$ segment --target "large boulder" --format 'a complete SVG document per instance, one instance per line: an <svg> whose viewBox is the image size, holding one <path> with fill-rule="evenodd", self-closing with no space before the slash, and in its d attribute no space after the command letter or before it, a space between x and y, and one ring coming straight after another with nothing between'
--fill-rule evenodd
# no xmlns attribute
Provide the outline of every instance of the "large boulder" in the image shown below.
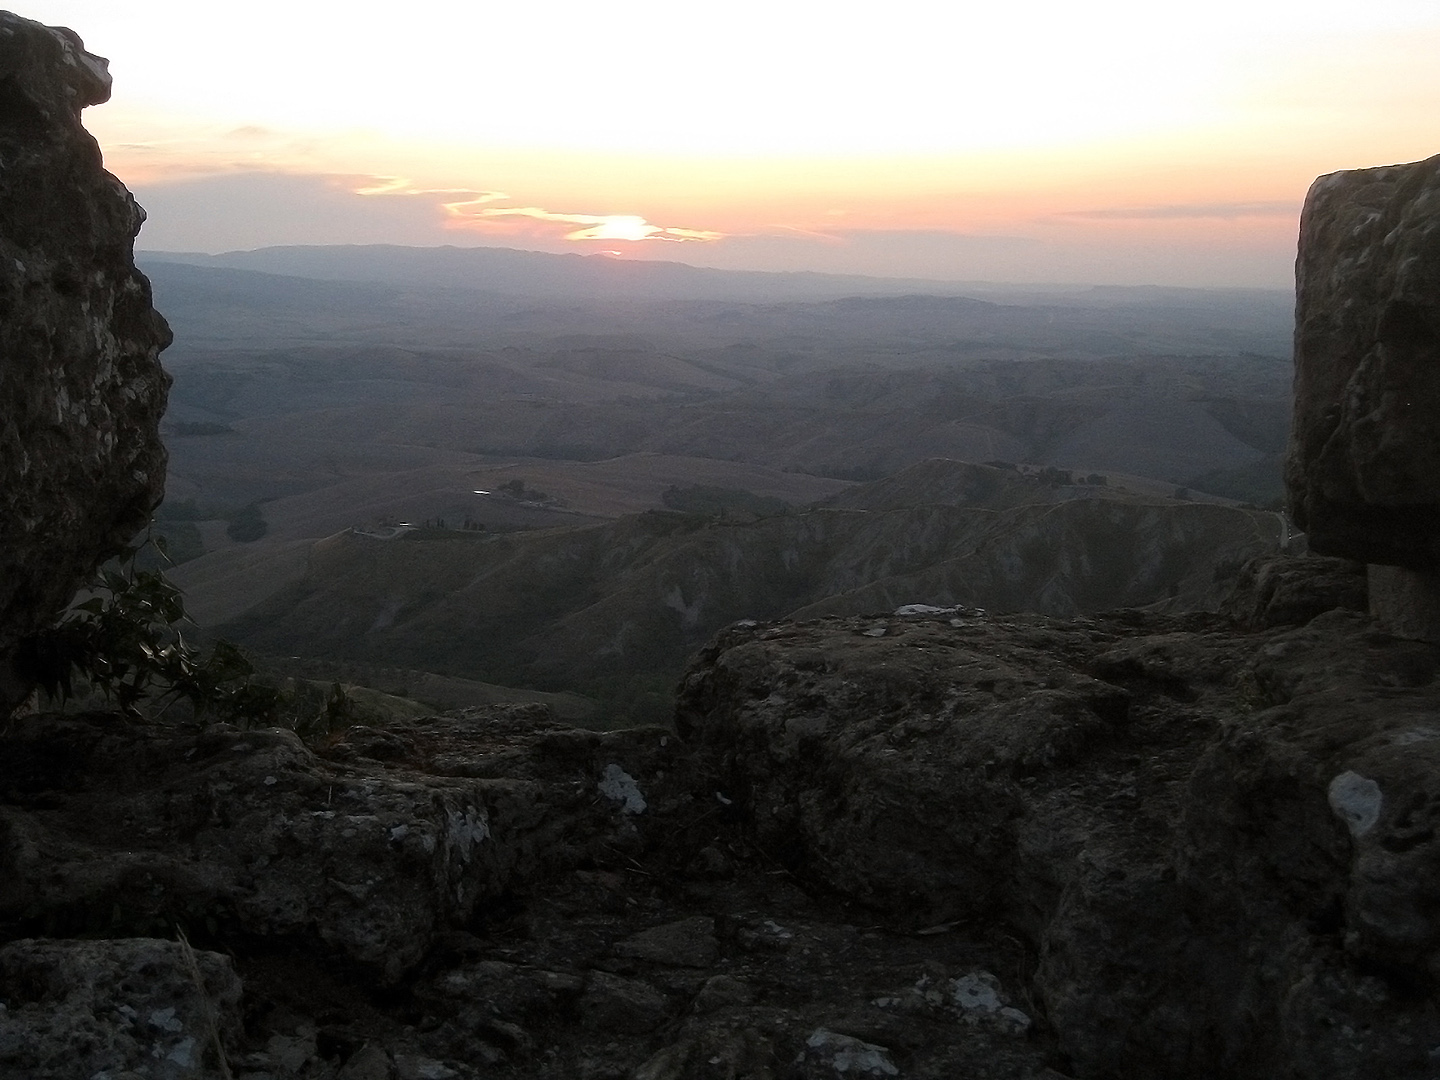
<svg viewBox="0 0 1440 1080"><path fill-rule="evenodd" d="M1296 520L1316 552L1431 574L1440 569L1440 356L1440 159L1440 155L1418 163L1335 173L1316 179L1307 197L1301 221L1296 276L1295 409L1286 477Z"/></svg>
<svg viewBox="0 0 1440 1080"><path fill-rule="evenodd" d="M85 52L77 35L0 11L0 272L0 711L6 711L26 689L10 669L15 643L50 622L100 561L116 553L144 526L163 493L166 456L157 431L169 384L157 355L171 340L169 328L153 308L149 283L133 266L133 241L145 216L123 185L103 168L99 147L80 124L81 109L107 100L111 84L105 60Z"/></svg>
<svg viewBox="0 0 1440 1080"><path fill-rule="evenodd" d="M1313 603L1287 600L1248 634L1222 616L1169 617L1130 611L1065 622L1034 616L887 616L730 628L697 658L682 688L676 722L763 848L796 875L866 905L880 922L926 936L959 931L978 939L1017 936L1030 949L1029 990L1076 1077L1432 1077L1440 1023L1429 994L1440 972L1440 922L1432 900L1440 881L1438 832L1440 651L1377 633L1368 615L1343 608L1315 613L1326 597L1353 604L1353 588L1332 589L1322 573Z"/></svg>

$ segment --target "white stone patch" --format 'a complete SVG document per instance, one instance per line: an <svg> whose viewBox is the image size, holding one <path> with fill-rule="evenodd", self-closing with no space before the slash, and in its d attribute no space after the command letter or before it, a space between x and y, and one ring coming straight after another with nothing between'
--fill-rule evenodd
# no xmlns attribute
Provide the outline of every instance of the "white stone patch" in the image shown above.
<svg viewBox="0 0 1440 1080"><path fill-rule="evenodd" d="M888 1050L884 1047L819 1028L807 1039L806 1046L810 1055L827 1061L838 1076L875 1077L899 1075L899 1070L890 1059Z"/></svg>
<svg viewBox="0 0 1440 1080"><path fill-rule="evenodd" d="M997 1012L1004 1005L999 993L998 979L986 972L973 972L952 981L952 999L955 1005L967 1011L979 1011L989 1013Z"/></svg>
<svg viewBox="0 0 1440 1080"><path fill-rule="evenodd" d="M1391 737L1391 744L1395 746L1406 746L1440 739L1440 729L1427 726L1423 726L1397 733Z"/></svg>
<svg viewBox="0 0 1440 1080"><path fill-rule="evenodd" d="M177 1043L165 1056L165 1060L173 1063L184 1069L193 1069L199 1065L198 1057L196 1053L197 1039L191 1036L186 1036Z"/></svg>
<svg viewBox="0 0 1440 1080"><path fill-rule="evenodd" d="M610 763L605 769L599 784L599 792L606 797L622 804L622 812L628 814L639 814L645 811L648 805L635 779L616 763Z"/></svg>
<svg viewBox="0 0 1440 1080"><path fill-rule="evenodd" d="M973 1024L983 1021L995 1023L1017 1034L1026 1032L1032 1024L1031 1018L1021 1010L1007 1004L997 977L986 971L978 970L951 980L951 1002L960 1009L966 1022Z"/></svg>
<svg viewBox="0 0 1440 1080"><path fill-rule="evenodd" d="M665 606L675 611L681 616L683 624L689 628L698 625L702 612L703 596L697 596L693 603L686 604L683 591L679 585L674 585L662 600Z"/></svg>
<svg viewBox="0 0 1440 1080"><path fill-rule="evenodd" d="M1357 773L1348 770L1333 778L1328 789L1328 800L1333 811L1344 820L1354 837L1362 837L1372 829L1379 820L1383 802L1381 790L1376 782Z"/></svg>
<svg viewBox="0 0 1440 1080"><path fill-rule="evenodd" d="M395 1071L398 1080L453 1080L461 1075L442 1062L426 1057L397 1054L394 1059Z"/></svg>
<svg viewBox="0 0 1440 1080"><path fill-rule="evenodd" d="M183 1022L176 1017L176 1010L173 1006L167 1008L155 1010L150 1013L147 1019L150 1026L159 1030L173 1033L177 1033L184 1030Z"/></svg>
<svg viewBox="0 0 1440 1080"><path fill-rule="evenodd" d="M467 808L463 811L450 810L447 817L447 843L462 863L467 860L474 848L489 837L488 822L483 812L473 808Z"/></svg>
<svg viewBox="0 0 1440 1080"><path fill-rule="evenodd" d="M961 610L959 606L942 607L925 604L908 604L894 610L895 616L946 615L955 613Z"/></svg>

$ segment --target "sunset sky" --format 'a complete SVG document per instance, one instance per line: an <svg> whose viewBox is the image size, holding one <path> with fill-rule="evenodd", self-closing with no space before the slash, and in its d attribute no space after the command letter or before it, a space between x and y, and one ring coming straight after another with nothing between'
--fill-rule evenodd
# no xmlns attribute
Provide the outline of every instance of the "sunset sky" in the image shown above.
<svg viewBox="0 0 1440 1080"><path fill-rule="evenodd" d="M1435 0L1208 0L1203 4L1105 0L992 4L903 0L874 4L772 0L483 3L139 0L49 0L19 5L18 14L77 30L91 51L109 57L115 96L84 114L112 169L150 211L139 248L214 252L279 244L364 243L487 245L658 258L726 268L808 270L969 280L1287 287L1291 279L1298 211L1308 184L1321 172L1419 159L1440 152L1440 3Z"/></svg>

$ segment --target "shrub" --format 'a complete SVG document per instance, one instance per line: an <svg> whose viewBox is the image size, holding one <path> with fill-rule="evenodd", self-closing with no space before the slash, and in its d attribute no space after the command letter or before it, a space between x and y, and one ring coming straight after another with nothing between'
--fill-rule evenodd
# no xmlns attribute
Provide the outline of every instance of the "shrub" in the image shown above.
<svg viewBox="0 0 1440 1080"><path fill-rule="evenodd" d="M185 640L179 625L187 620L180 590L158 569L143 569L137 562L144 544L127 549L119 560L100 569L88 590L90 596L70 609L56 626L22 642L17 657L20 671L51 697L64 701L74 696L77 683L84 683L129 714L137 715L142 701L165 708L179 699L188 703L198 718L208 713L244 722L273 719L279 705L278 692L253 682L253 667L233 644L221 640L206 654Z"/></svg>

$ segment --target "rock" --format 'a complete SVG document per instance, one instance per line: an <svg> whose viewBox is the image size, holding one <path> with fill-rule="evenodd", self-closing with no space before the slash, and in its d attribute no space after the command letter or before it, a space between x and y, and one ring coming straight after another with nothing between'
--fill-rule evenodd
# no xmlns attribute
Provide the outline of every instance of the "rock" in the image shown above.
<svg viewBox="0 0 1440 1080"><path fill-rule="evenodd" d="M140 933L165 931L177 922L218 942L301 936L310 946L368 969L383 982L394 984L418 964L447 929L465 925L523 879L542 878L550 867L572 866L590 852L645 844L631 817L612 803L599 815L593 810L605 761L622 760L636 775L651 776L658 739L643 731L560 739L544 724L530 733L531 753L504 757L509 776L448 776L416 771L421 762L454 761L461 744L473 747L472 772L491 772L488 749L511 742L530 714L500 705L405 728L414 754L362 770L321 760L292 733L283 730L182 732L152 727L128 728L104 717L25 717L14 720L0 767L0 789L12 802L0 805L0 827L8 840L0 854L0 926L13 933ZM669 781L651 784L660 805L671 806L685 773L677 771ZM39 797L60 808L59 813L38 815L15 805ZM75 789L59 792L79 773L87 779ZM331 748L345 761L343 738Z"/></svg>
<svg viewBox="0 0 1440 1080"><path fill-rule="evenodd" d="M461 1074L454 1068L443 1062L419 1055L396 1054L394 1065L396 1080L461 1080Z"/></svg>
<svg viewBox="0 0 1440 1080"><path fill-rule="evenodd" d="M1365 611L1368 607L1366 566L1349 560L1314 556L1258 556L1243 565L1231 592L1220 606L1220 612L1249 629L1262 629L1289 624L1303 624L1318 615L1337 608Z"/></svg>
<svg viewBox="0 0 1440 1080"><path fill-rule="evenodd" d="M746 982L729 975L714 975L706 981L692 1004L692 1009L698 1013L710 1013L729 1006L743 1006L751 1004L754 999L754 991Z"/></svg>
<svg viewBox="0 0 1440 1080"><path fill-rule="evenodd" d="M1399 566L1371 564L1368 569L1367 588L1371 610L1386 630L1396 636L1419 640L1440 641L1440 575Z"/></svg>
<svg viewBox="0 0 1440 1080"><path fill-rule="evenodd" d="M701 657L684 684L676 722L681 734L713 753L728 794L744 807L762 842L786 862L865 902L879 906L917 928L991 911L1015 856L1012 824L1023 814L1023 780L1086 758L1126 732L1130 695L1124 687L1096 679L1055 649L1074 633L1046 618L962 622L893 618L886 637L871 637L873 619L827 620L728 631ZM1089 636L1081 625L1077 639L1109 637L1097 626Z"/></svg>
<svg viewBox="0 0 1440 1080"><path fill-rule="evenodd" d="M863 903L887 924L929 934L968 924L1023 936L1039 960L1028 987L1064 1055L1083 1077L1430 1077L1440 1024L1425 991L1440 974L1440 928L1428 899L1440 885L1439 802L1440 648L1379 634L1368 615L1339 607L1314 615L1335 593L1323 568L1313 597L1295 575L1285 610L1305 612L1308 622L1239 634L1225 617L1120 613L1067 622L1020 616L975 620L909 619L872 638L873 618L730 629L700 656L683 684L677 720L763 846L794 873ZM996 1051L1034 1025L1030 1010L1012 1007L991 975L975 969L925 977L872 999L885 1012L914 1019L952 1010ZM901 1041L856 1012L836 1031L895 1048Z"/></svg>
<svg viewBox="0 0 1440 1080"><path fill-rule="evenodd" d="M634 1071L632 1080L688 1080L692 1077L714 1078L718 1080L774 1080L779 1073L773 1041L763 1033L743 1026L725 1025L698 1031L659 1051Z"/></svg>
<svg viewBox="0 0 1440 1080"><path fill-rule="evenodd" d="M1032 1022L1029 1016L1009 1003L998 978L986 971L977 970L950 981L951 1002L960 1010L968 1024L990 1023L1017 1033L1028 1031Z"/></svg>
<svg viewBox="0 0 1440 1080"><path fill-rule="evenodd" d="M72 1080L76 1077L131 1075L149 1080L177 1080L218 1076L219 1055L234 1045L239 1034L241 985L228 958L207 951L193 952L177 942L146 939L95 941L52 941L21 939L0 947L0 994L6 1005L0 1013L0 1074L34 1080Z"/></svg>
<svg viewBox="0 0 1440 1080"><path fill-rule="evenodd" d="M847 1080L852 1077L865 1078L880 1078L900 1075L900 1071L891 1059L889 1049L821 1028L816 1030L806 1041L805 1049L797 1063L799 1075L808 1080Z"/></svg>
<svg viewBox="0 0 1440 1080"><path fill-rule="evenodd" d="M166 456L157 431L169 383L157 355L171 340L169 329L153 308L149 283L133 266L133 241L145 217L124 186L103 169L99 148L80 123L82 108L108 100L111 84L105 60L87 53L75 34L0 11L0 288L0 712L7 713L30 689L25 673L12 670L16 643L49 624L100 562L116 553L142 529L162 496Z"/></svg>
<svg viewBox="0 0 1440 1080"><path fill-rule="evenodd" d="M603 971L597 971L592 974L578 1005L581 1022L589 1030L634 1035L650 1032L665 1021L670 1006L665 995L646 982L617 976Z"/></svg>
<svg viewBox="0 0 1440 1080"><path fill-rule="evenodd" d="M1286 477L1294 514L1313 551L1366 562L1400 566L1430 574L1440 570L1440 430L1434 422L1440 411L1440 156L1411 164L1328 174L1313 183L1302 214L1296 275L1295 408Z"/></svg>
<svg viewBox="0 0 1440 1080"><path fill-rule="evenodd" d="M392 1080L394 1074L389 1056L378 1046L367 1044L349 1058L337 1074L336 1080Z"/></svg>
<svg viewBox="0 0 1440 1080"><path fill-rule="evenodd" d="M719 955L719 947L715 936L713 919L701 916L661 925L635 934L615 946L617 956L659 964L686 967L705 968L714 964Z"/></svg>

